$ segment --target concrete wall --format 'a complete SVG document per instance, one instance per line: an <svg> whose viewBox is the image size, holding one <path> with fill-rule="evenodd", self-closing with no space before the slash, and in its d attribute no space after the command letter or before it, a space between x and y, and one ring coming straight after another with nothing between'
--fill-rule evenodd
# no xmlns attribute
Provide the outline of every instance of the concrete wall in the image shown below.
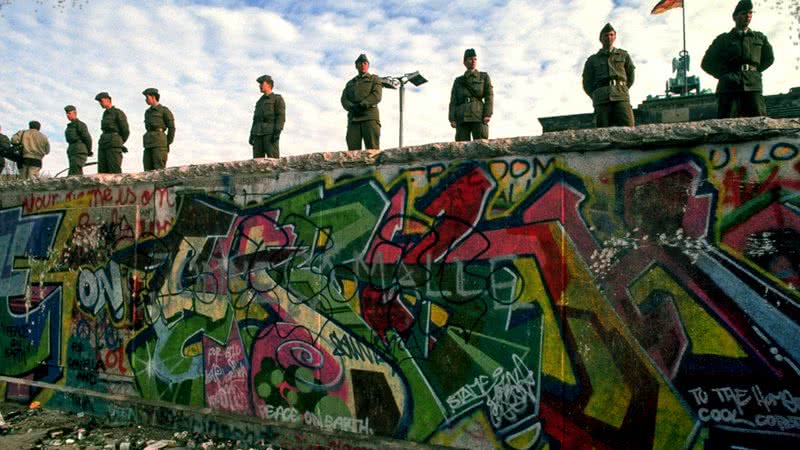
<svg viewBox="0 0 800 450"><path fill-rule="evenodd" d="M71 393L89 391L116 398L185 405L192 409L258 417L292 433L275 437L286 448L351 448L304 443L305 437L328 432L360 448L411 447L401 441L461 448L731 448L795 448L800 438L800 120L745 119L662 126L571 132L467 144L437 144L413 149L309 155L276 161L251 161L170 169L162 173L30 181L0 185L0 300L1 396L8 399L113 416L119 407L102 396L83 404Z"/></svg>

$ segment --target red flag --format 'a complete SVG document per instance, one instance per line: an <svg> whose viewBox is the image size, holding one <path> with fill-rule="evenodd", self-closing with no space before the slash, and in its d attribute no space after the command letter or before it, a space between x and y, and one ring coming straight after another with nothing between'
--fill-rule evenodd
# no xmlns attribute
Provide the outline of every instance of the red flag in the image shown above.
<svg viewBox="0 0 800 450"><path fill-rule="evenodd" d="M660 0L650 12L654 15L663 13L671 9L683 7L683 0Z"/></svg>

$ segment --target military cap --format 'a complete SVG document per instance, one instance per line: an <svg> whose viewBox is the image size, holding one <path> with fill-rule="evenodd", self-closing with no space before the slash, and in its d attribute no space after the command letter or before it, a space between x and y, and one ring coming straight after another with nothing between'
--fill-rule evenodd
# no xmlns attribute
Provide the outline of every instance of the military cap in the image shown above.
<svg viewBox="0 0 800 450"><path fill-rule="evenodd" d="M147 96L149 95L154 96L158 96L159 94L158 90L155 88L148 88L143 91L142 92L143 95Z"/></svg>
<svg viewBox="0 0 800 450"><path fill-rule="evenodd" d="M463 59L465 59L471 57L477 57L476 51L472 48L469 48L465 50Z"/></svg>
<svg viewBox="0 0 800 450"><path fill-rule="evenodd" d="M613 31L615 32L615 30L611 24L610 23L606 23L604 27L602 28L600 32L600 36L601 36L606 33Z"/></svg>
<svg viewBox="0 0 800 450"><path fill-rule="evenodd" d="M102 98L106 98L111 99L110 95L106 92L100 92L95 96L95 100L98 101L102 99Z"/></svg>
<svg viewBox="0 0 800 450"><path fill-rule="evenodd" d="M355 64L357 64L361 62L365 62L369 63L369 61L366 55L367 54L360 54L356 60L355 59Z"/></svg>
<svg viewBox="0 0 800 450"><path fill-rule="evenodd" d="M67 112L76 111L76 107L72 105L68 105L64 107L65 112Z"/></svg>
<svg viewBox="0 0 800 450"><path fill-rule="evenodd" d="M740 0L737 4L733 12L732 16L736 16L739 13L745 11L750 11L753 9L753 5L751 1L752 0Z"/></svg>
<svg viewBox="0 0 800 450"><path fill-rule="evenodd" d="M266 81L267 82L271 85L273 84L273 80L271 76L266 74L257 78L257 80L256 80L259 85Z"/></svg>

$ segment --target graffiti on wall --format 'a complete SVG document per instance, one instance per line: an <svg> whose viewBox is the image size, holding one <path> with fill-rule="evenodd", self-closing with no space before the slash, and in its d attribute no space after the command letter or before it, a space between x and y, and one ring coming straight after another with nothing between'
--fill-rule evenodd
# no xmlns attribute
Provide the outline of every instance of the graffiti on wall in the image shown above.
<svg viewBox="0 0 800 450"><path fill-rule="evenodd" d="M244 198L220 194L210 185L206 191L133 187L28 194L0 212L0 334L6 375L265 418L312 429L382 436L447 446L477 448L663 448L768 444L778 448L800 440L800 347L797 238L800 234L798 141L777 140L633 154L620 152L431 163L416 167L340 170L260 195L254 184ZM7 399L52 401L58 407L80 407L67 398L7 383L1 391Z"/></svg>

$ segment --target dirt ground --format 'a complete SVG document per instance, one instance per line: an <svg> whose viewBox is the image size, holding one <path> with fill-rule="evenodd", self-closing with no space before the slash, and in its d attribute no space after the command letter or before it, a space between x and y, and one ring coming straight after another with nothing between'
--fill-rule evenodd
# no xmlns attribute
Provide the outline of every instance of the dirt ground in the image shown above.
<svg viewBox="0 0 800 450"><path fill-rule="evenodd" d="M132 426L120 426L105 424L93 417L34 407L10 403L0 403L0 449L17 450L38 449L81 450L100 449L129 450L190 449L218 450L222 449L259 450L280 450L267 444L245 446L238 442L221 439L211 436L150 427Z"/></svg>

